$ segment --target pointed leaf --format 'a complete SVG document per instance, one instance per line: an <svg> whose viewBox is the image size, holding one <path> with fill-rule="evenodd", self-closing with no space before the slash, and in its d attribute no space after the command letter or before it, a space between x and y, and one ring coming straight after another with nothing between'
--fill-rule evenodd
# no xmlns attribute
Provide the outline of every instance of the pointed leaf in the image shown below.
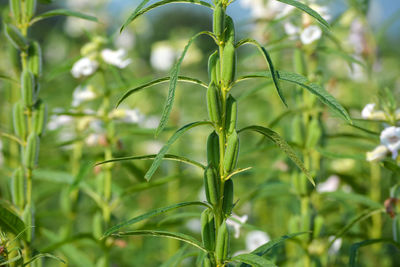
<svg viewBox="0 0 400 267"><path fill-rule="evenodd" d="M207 203L198 201L194 201L192 202L184 202L165 207L156 209L126 221L114 226L109 229L104 233L104 237L108 236L116 232L120 229L124 227L128 226L141 221L152 217L172 210L183 207L190 206L203 206L207 208L211 208L210 207Z"/></svg>
<svg viewBox="0 0 400 267"><path fill-rule="evenodd" d="M118 101L116 105L117 108L127 97L128 97L132 94L137 92L143 89L156 85L166 82L170 80L170 77L164 77L149 82L129 90L126 92L124 94ZM208 88L208 85L200 80L184 76L178 76L178 81L180 81L190 83L197 84L204 87L204 88Z"/></svg>
<svg viewBox="0 0 400 267"><path fill-rule="evenodd" d="M359 248L366 246L367 246L378 243L389 243L400 249L400 243L393 241L395 240L389 239L373 239L369 240L366 240L361 242L355 243L350 247L350 251L349 266L352 267L357 267L356 260Z"/></svg>
<svg viewBox="0 0 400 267"><path fill-rule="evenodd" d="M66 262L62 259L54 255L47 253L41 253L34 256L26 262L24 262L23 266L27 266L31 263L39 259L44 257L53 259L63 263L66 264Z"/></svg>
<svg viewBox="0 0 400 267"><path fill-rule="evenodd" d="M200 5L207 7L212 9L212 5L206 2L198 0L166 0L155 3L143 9L142 8L150 1L148 0L144 0L144 1L139 4L139 5L126 21L122 26L120 30L122 32L124 28L128 25L134 20L140 16L157 7L172 3L188 3Z"/></svg>
<svg viewBox="0 0 400 267"><path fill-rule="evenodd" d="M14 235L18 235L19 234L25 230L25 225L23 221L10 209L7 207L7 203L4 202L0 202L0 226L1 230L6 231L8 231L14 234ZM26 235L25 234L21 236L24 240L26 239Z"/></svg>
<svg viewBox="0 0 400 267"><path fill-rule="evenodd" d="M165 154L163 158L167 160L183 162L200 168L204 169L207 167L202 164L193 160L180 156L169 154ZM107 163L123 161L132 160L144 160L153 159L158 155L156 154L152 154L150 155L138 156L134 156L126 157L116 158L109 160L96 163L96 165L106 164Z"/></svg>
<svg viewBox="0 0 400 267"><path fill-rule="evenodd" d="M275 144L279 146L280 149L286 153L289 158L293 161L306 176L311 183L315 186L315 183L313 178L308 171L301 160L296 154L295 152L279 134L268 128L260 126L249 126L244 128L239 131L240 132L247 130L250 130L255 131L265 136L275 143Z"/></svg>
<svg viewBox="0 0 400 267"><path fill-rule="evenodd" d="M292 0L276 0L278 1L295 7L305 12L316 19L316 20L329 30L330 26L328 22L319 14L317 12L306 5L298 1Z"/></svg>
<svg viewBox="0 0 400 267"><path fill-rule="evenodd" d="M330 197L339 200L343 201L347 201L350 203L356 203L360 204L376 209L383 208L382 204L372 200L366 196L360 194L354 193L348 193L341 191L337 191L333 192L327 192L320 194L323 196Z"/></svg>
<svg viewBox="0 0 400 267"><path fill-rule="evenodd" d="M69 10L65 9L56 9L41 14L33 18L30 23L31 25L37 22L46 18L63 15L61 16L70 16L79 18L95 22L98 22L97 18L93 16L74 11Z"/></svg>
<svg viewBox="0 0 400 267"><path fill-rule="evenodd" d="M212 123L207 121L202 121L198 122L194 122L186 125L182 127L172 135L165 145L164 145L155 158L150 168L145 175L145 180L149 181L156 170L157 170L161 163L163 158L169 149L172 144L184 133L190 129L201 125L205 125L207 124L212 125Z"/></svg>
<svg viewBox="0 0 400 267"><path fill-rule="evenodd" d="M257 255L251 254L241 254L229 259L232 261L236 261L248 264L255 267L273 267L278 266L269 260L264 258Z"/></svg>

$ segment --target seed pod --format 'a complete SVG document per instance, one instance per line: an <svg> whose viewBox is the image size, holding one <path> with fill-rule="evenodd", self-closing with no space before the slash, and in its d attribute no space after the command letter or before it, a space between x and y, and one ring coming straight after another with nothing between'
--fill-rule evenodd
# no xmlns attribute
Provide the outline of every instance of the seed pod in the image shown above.
<svg viewBox="0 0 400 267"><path fill-rule="evenodd" d="M230 84L234 81L235 77L236 69L236 51L233 43L232 42L228 42L224 47L222 55L222 64L223 64L222 68L221 79L222 85L224 88L228 88Z"/></svg>
<svg viewBox="0 0 400 267"><path fill-rule="evenodd" d="M291 134L292 132L292 137L291 139L293 143L297 144L302 145L304 141L304 136L303 125L301 116L294 116L294 118L292 120L292 129Z"/></svg>
<svg viewBox="0 0 400 267"><path fill-rule="evenodd" d="M233 183L232 179L230 179L226 181L224 185L224 190L223 203L222 208L225 215L226 216L230 216L230 215L232 212L233 207L234 191Z"/></svg>
<svg viewBox="0 0 400 267"><path fill-rule="evenodd" d="M33 104L33 98L35 87L35 80L33 75L30 71L26 70L24 70L21 74L21 94L23 101L24 105L27 107L31 107Z"/></svg>
<svg viewBox="0 0 400 267"><path fill-rule="evenodd" d="M211 121L216 124L219 125L221 121L221 106L219 92L218 88L215 84L214 82L211 82L207 90L207 100L208 110L209 116Z"/></svg>
<svg viewBox="0 0 400 267"><path fill-rule="evenodd" d="M225 219L221 225L220 225L216 242L216 255L217 261L218 263L222 263L227 257L229 248L229 234L227 225Z"/></svg>
<svg viewBox="0 0 400 267"><path fill-rule="evenodd" d="M201 231L203 244L206 249L210 251L213 251L215 247L215 223L214 216L211 209L207 209L205 210L204 210L201 216L201 221L202 229Z"/></svg>
<svg viewBox="0 0 400 267"><path fill-rule="evenodd" d="M219 183L220 185L219 177L215 169L212 165L208 165L204 172L204 180L206 195L207 201L213 205L217 205L219 198Z"/></svg>
<svg viewBox="0 0 400 267"><path fill-rule="evenodd" d="M24 203L25 201L24 199L25 193L24 176L23 167L18 167L13 174L12 182L11 187L12 199L14 204L19 207L22 208L24 207Z"/></svg>
<svg viewBox="0 0 400 267"><path fill-rule="evenodd" d="M13 122L15 134L22 139L25 139L26 133L26 125L24 111L23 105L19 102L18 102L14 104L13 111Z"/></svg>
<svg viewBox="0 0 400 267"><path fill-rule="evenodd" d="M35 211L33 206L29 205L26 205L22 215L22 217L26 227L26 232L27 240L29 243L33 239L34 229L33 231L34 221L34 215Z"/></svg>
<svg viewBox="0 0 400 267"><path fill-rule="evenodd" d="M314 227L313 236L314 238L318 238L321 232L321 230L324 224L324 220L323 217L318 215L318 216L315 217L314 222Z"/></svg>
<svg viewBox="0 0 400 267"><path fill-rule="evenodd" d="M102 236L104 232L103 225L102 215L100 212L96 212L94 217L93 218L93 224L92 228L93 230L93 234L95 238L100 239Z"/></svg>
<svg viewBox="0 0 400 267"><path fill-rule="evenodd" d="M227 145L225 153L224 162L223 161L224 170L228 173L229 173L236 167L238 151L239 151L239 140L236 131L234 131L228 136L227 141Z"/></svg>
<svg viewBox="0 0 400 267"><path fill-rule="evenodd" d="M39 152L39 147L40 141L39 137L36 133L32 132L28 137L26 146L26 150L24 152L24 162L26 167L30 169L33 169L37 164Z"/></svg>
<svg viewBox="0 0 400 267"><path fill-rule="evenodd" d="M22 50L26 50L28 47L28 41L21 33L18 28L13 25L7 24L5 25L6 35L9 40L17 49Z"/></svg>
<svg viewBox="0 0 400 267"><path fill-rule="evenodd" d="M225 22L225 26L224 39L226 43L235 43L235 30L234 23L231 17L227 15L226 14Z"/></svg>
<svg viewBox="0 0 400 267"><path fill-rule="evenodd" d="M213 29L215 36L216 34L219 39L222 36L225 28L225 9L223 5L221 0L216 6L214 10L213 19Z"/></svg>
<svg viewBox="0 0 400 267"><path fill-rule="evenodd" d="M33 114L33 125L34 131L37 135L41 136L43 133L44 132L47 119L47 105L41 100L40 100L36 103L35 108L35 110Z"/></svg>
<svg viewBox="0 0 400 267"><path fill-rule="evenodd" d="M218 51L215 51L214 53L210 55L208 62L208 71L210 82L213 82L218 85L220 82L220 64L219 55Z"/></svg>
<svg viewBox="0 0 400 267"><path fill-rule="evenodd" d="M232 95L229 95L227 99L226 110L226 124L225 128L227 129L229 135L230 134L236 129L237 115L237 103L235 99Z"/></svg>
<svg viewBox="0 0 400 267"><path fill-rule="evenodd" d="M209 136L207 140L207 163L218 168L219 166L220 149L219 148L219 139L218 135L214 130Z"/></svg>
<svg viewBox="0 0 400 267"><path fill-rule="evenodd" d="M314 118L313 118L309 124L307 128L307 136L305 144L306 148L311 148L316 147L316 146L318 143L322 133L321 132L321 128L320 128L318 119Z"/></svg>
<svg viewBox="0 0 400 267"><path fill-rule="evenodd" d="M203 263L202 267L211 267L213 266L209 257L208 258L208 254L205 258L204 256Z"/></svg>
<svg viewBox="0 0 400 267"><path fill-rule="evenodd" d="M20 0L10 0L9 5L10 3L10 8L15 21L18 22L22 21L21 20L21 11Z"/></svg>
<svg viewBox="0 0 400 267"><path fill-rule="evenodd" d="M34 41L36 42L32 42L28 50L28 66L29 70L37 77L39 77L41 76L42 64L42 57L41 48L38 42Z"/></svg>
<svg viewBox="0 0 400 267"><path fill-rule="evenodd" d="M29 20L34 14L36 10L36 0L25 0L26 2L26 15Z"/></svg>

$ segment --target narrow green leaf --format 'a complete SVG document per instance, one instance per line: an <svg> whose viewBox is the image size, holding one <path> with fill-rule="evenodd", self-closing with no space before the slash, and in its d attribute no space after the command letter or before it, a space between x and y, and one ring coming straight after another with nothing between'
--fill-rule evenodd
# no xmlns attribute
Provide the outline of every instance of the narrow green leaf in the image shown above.
<svg viewBox="0 0 400 267"><path fill-rule="evenodd" d="M289 239L293 238L297 236L305 234L309 234L309 232L298 232L296 233L288 234L272 240L262 245L253 251L251 254L255 254L259 256L261 256L267 253L272 249L279 245L286 240Z"/></svg>
<svg viewBox="0 0 400 267"><path fill-rule="evenodd" d="M175 94L175 91L178 79L178 75L180 71L181 64L190 46L197 37L204 34L209 34L209 32L205 31L198 33L191 38L185 47L180 57L172 69L170 75L170 81L168 95L159 124L156 131L155 135L158 136L160 133L165 127L169 118L170 112L171 112Z"/></svg>
<svg viewBox="0 0 400 267"><path fill-rule="evenodd" d="M114 226L109 229L104 233L104 237L108 236L116 232L120 229L124 227L128 226L141 221L152 217L172 210L183 207L190 206L203 206L207 208L211 208L210 207L207 203L198 201L194 201L192 202L184 202L165 207L156 209L126 221Z"/></svg>
<svg viewBox="0 0 400 267"><path fill-rule="evenodd" d="M122 196L125 196L130 195L134 193L139 192L153 188L159 186L161 186L172 181L174 181L180 178L180 177L184 175L180 173L181 174L177 174L170 176L164 177L151 182L145 183L139 183L135 185L131 186L127 188L123 191Z"/></svg>
<svg viewBox="0 0 400 267"><path fill-rule="evenodd" d="M19 84L18 80L15 79L5 74L0 73L0 80L3 80L11 82L18 84Z"/></svg>
<svg viewBox="0 0 400 267"><path fill-rule="evenodd" d="M313 17L326 28L329 29L330 27L329 23L319 14L317 12L306 5L300 2L293 0L276 0L278 1L295 7L303 11Z"/></svg>
<svg viewBox="0 0 400 267"><path fill-rule="evenodd" d="M107 163L124 161L131 160L145 160L152 159L156 158L157 154L150 154L152 155L137 156L133 156L117 158L96 163L96 165L106 164ZM167 160L183 162L200 168L204 169L207 167L202 164L193 160L180 156L169 154L165 154L163 158Z"/></svg>
<svg viewBox="0 0 400 267"><path fill-rule="evenodd" d="M39 21L50 17L59 16L70 16L79 18L95 22L98 22L97 18L93 16L84 14L79 12L69 10L65 9L56 9L41 14L35 17L31 20L30 25L31 25Z"/></svg>
<svg viewBox="0 0 400 267"><path fill-rule="evenodd" d="M145 175L145 180L149 181L156 170L157 170L161 163L163 158L169 149L172 144L184 133L190 129L201 125L205 125L207 124L212 125L212 123L208 121L199 121L201 122L196 122L190 123L182 127L173 134L167 142L162 148L157 155L154 160L150 168Z"/></svg>
<svg viewBox="0 0 400 267"><path fill-rule="evenodd" d="M153 4L143 9L142 8L150 1L148 0L144 0L139 5L129 17L122 26L120 30L120 32L122 32L124 28L128 25L134 20L140 16L157 7L172 3L188 3L200 5L207 7L211 9L213 8L212 5L206 2L198 0L164 0Z"/></svg>
<svg viewBox="0 0 400 267"><path fill-rule="evenodd" d="M207 252L206 248L204 248L200 242L194 238L188 235L180 233L166 231L148 230L135 230L137 231L120 232L112 235L115 236L121 237L126 236L155 236L169 238L179 240L185 242L198 248L206 252Z"/></svg>
<svg viewBox="0 0 400 267"><path fill-rule="evenodd" d="M344 201L348 201L352 203L356 203L360 204L376 209L383 208L383 205L379 203L374 201L363 195L354 193L348 193L341 191L337 191L333 192L327 192L320 194L327 197L335 198L333 199Z"/></svg>
<svg viewBox="0 0 400 267"><path fill-rule="evenodd" d="M33 262L39 259L44 257L53 259L63 263L66 264L66 262L62 259L54 255L47 253L40 253L34 256L26 262L24 262L23 266L27 266Z"/></svg>
<svg viewBox="0 0 400 267"><path fill-rule="evenodd" d="M79 234L74 235L67 237L67 238L60 241L58 241L42 249L41 250L42 253L47 253L51 251L53 251L67 244L69 244L79 240L86 239L91 240L95 243L99 241L94 237L92 233L81 233Z"/></svg>
<svg viewBox="0 0 400 267"><path fill-rule="evenodd" d="M309 172L306 168L301 160L296 154L295 152L279 134L272 130L268 128L260 126L248 126L238 131L240 132L250 130L257 132L263 135L268 138L272 141L277 145L278 145L280 149L286 153L286 154L298 167L306 176L311 183L315 186L315 183L313 178Z"/></svg>
<svg viewBox="0 0 400 267"><path fill-rule="evenodd" d="M10 263L16 262L20 263L20 262L22 258L21 250L18 248L13 249L11 250L16 250L18 254L18 255L12 258L7 260L8 261L0 261L0 266L6 266L8 267ZM12 265L15 266L19 266L17 265ZM10 250L9 252L11 252Z"/></svg>
<svg viewBox="0 0 400 267"><path fill-rule="evenodd" d="M37 180L41 180L51 182L69 184L73 184L74 180L74 177L68 172L52 170L44 169L38 169L33 171L33 178Z"/></svg>
<svg viewBox="0 0 400 267"><path fill-rule="evenodd" d="M127 97L128 97L132 94L137 92L143 89L156 85L166 82L170 80L170 77L164 77L149 82L145 84L139 86L132 89L130 89L126 92L124 94L118 101L116 105L117 108ZM184 76L178 76L178 81L180 81L190 83L197 84L207 89L208 85L200 80Z"/></svg>
<svg viewBox="0 0 400 267"><path fill-rule="evenodd" d="M251 254L241 254L229 259L232 261L236 261L248 264L255 267L273 267L278 266L269 260L264 258L257 255Z"/></svg>
<svg viewBox="0 0 400 267"><path fill-rule="evenodd" d="M355 267L357 266L356 262L358 251L361 247L367 246L378 243L389 243L400 249L400 244L391 239L372 239L370 240L366 240L361 242L355 243L350 247L350 251L349 266L351 267Z"/></svg>
<svg viewBox="0 0 400 267"><path fill-rule="evenodd" d="M25 225L23 221L10 209L6 206L10 206L8 204L4 202L0 202L0 226L2 230L11 232L15 235L17 235L25 230ZM22 239L26 240L26 234L22 235Z"/></svg>
<svg viewBox="0 0 400 267"><path fill-rule="evenodd" d="M280 98L286 107L288 106L285 98L280 87L279 80L279 73L276 71L271 58L267 50L262 46L255 40L253 39L247 38L240 41L236 44L236 48L242 45L247 43L255 45L262 54L264 58L267 62L269 66L270 72L271 73L274 84Z"/></svg>

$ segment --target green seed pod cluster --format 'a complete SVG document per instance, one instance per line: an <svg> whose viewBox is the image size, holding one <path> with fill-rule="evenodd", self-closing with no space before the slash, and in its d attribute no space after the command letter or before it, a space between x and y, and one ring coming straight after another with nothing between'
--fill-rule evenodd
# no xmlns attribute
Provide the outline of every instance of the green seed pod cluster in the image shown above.
<svg viewBox="0 0 400 267"><path fill-rule="evenodd" d="M210 82L214 82L217 85L219 85L220 81L220 64L219 55L218 51L215 51L214 53L210 55L208 62L208 71Z"/></svg>
<svg viewBox="0 0 400 267"><path fill-rule="evenodd" d="M37 165L38 158L39 152L39 147L40 141L39 137L36 133L32 132L28 137L25 151L24 152L24 163L27 168L32 169Z"/></svg>
<svg viewBox="0 0 400 267"><path fill-rule="evenodd" d="M35 107L33 115L33 128L35 133L40 136L42 135L45 129L46 122L47 118L47 106L42 100L38 100L38 101L35 105Z"/></svg>
<svg viewBox="0 0 400 267"><path fill-rule="evenodd" d="M218 263L222 263L227 258L229 249L229 233L227 225L225 219L220 226L218 231L216 243L216 258Z"/></svg>
<svg viewBox="0 0 400 267"><path fill-rule="evenodd" d="M36 76L34 77L39 77L41 76L42 66L42 55L41 48L38 42L35 41L30 44L28 51L28 69Z"/></svg>
<svg viewBox="0 0 400 267"><path fill-rule="evenodd" d="M19 102L18 102L14 104L13 111L13 122L15 134L22 139L25 139L26 133L26 124L23 105Z"/></svg>
<svg viewBox="0 0 400 267"><path fill-rule="evenodd" d="M17 49L25 51L28 47L29 43L27 39L22 35L18 28L13 25L7 24L5 26L5 31L6 35L9 40L14 46Z"/></svg>
<svg viewBox="0 0 400 267"><path fill-rule="evenodd" d="M201 225L202 227L201 232L203 244L206 249L210 251L213 251L215 247L215 237L216 233L215 232L215 221L213 212L209 209L207 209L202 212L201 219Z"/></svg>
<svg viewBox="0 0 400 267"><path fill-rule="evenodd" d="M235 29L233 20L230 16L226 15L225 22L225 26L224 39L226 43L235 43Z"/></svg>
<svg viewBox="0 0 400 267"><path fill-rule="evenodd" d="M234 188L232 179L230 179L226 181L224 185L224 193L222 209L226 217L228 217L231 215L233 207L234 192Z"/></svg>
<svg viewBox="0 0 400 267"><path fill-rule="evenodd" d="M205 258L204 256L203 263L202 267L211 267L213 266L209 256L207 255Z"/></svg>
<svg viewBox="0 0 400 267"><path fill-rule="evenodd" d="M222 85L224 88L228 88L233 81L235 80L236 68L236 50L234 45L233 42L227 42L224 47L222 55L222 62L221 81Z"/></svg>
<svg viewBox="0 0 400 267"><path fill-rule="evenodd" d="M204 174L204 182L205 186L206 196L208 202L213 205L217 205L217 204L219 200L219 196L220 180L215 169L212 165L210 165L205 169Z"/></svg>
<svg viewBox="0 0 400 267"><path fill-rule="evenodd" d="M30 242L32 241L34 232L33 230L34 222L34 211L35 213L34 207L30 205L26 205L23 212L22 217L26 227L26 231L27 241Z"/></svg>
<svg viewBox="0 0 400 267"><path fill-rule="evenodd" d="M21 20L21 9L20 0L10 0L9 3L12 15L13 15L14 19L16 22L20 22Z"/></svg>
<svg viewBox="0 0 400 267"><path fill-rule="evenodd" d="M211 82L207 90L207 103L209 116L211 121L217 125L221 124L221 102L218 88L215 84L214 82Z"/></svg>
<svg viewBox="0 0 400 267"><path fill-rule="evenodd" d="M230 173L236 166L238 153L239 151L239 139L236 131L233 131L232 133L228 135L227 140L225 155L223 164L225 172Z"/></svg>
<svg viewBox="0 0 400 267"><path fill-rule="evenodd" d="M226 116L225 123L226 121L225 129L227 130L228 134L232 134L236 129L237 119L237 102L233 96L231 95L229 95L227 99L226 110Z"/></svg>
<svg viewBox="0 0 400 267"><path fill-rule="evenodd" d="M216 167L217 169L219 166L219 158L220 154L219 143L219 139L218 135L214 130L209 136L207 140L207 164L211 164L211 165Z"/></svg>
<svg viewBox="0 0 400 267"><path fill-rule="evenodd" d="M28 19L32 18L32 17L34 14L36 10L36 6L37 2L36 0L26 0L26 15Z"/></svg>
<svg viewBox="0 0 400 267"><path fill-rule="evenodd" d="M14 171L12 179L11 187L12 199L14 204L19 207L22 208L24 207L25 199L25 191L24 176L24 172L22 167L20 167Z"/></svg>
<svg viewBox="0 0 400 267"><path fill-rule="evenodd" d="M214 11L213 24L213 31L216 36L220 39L223 35L225 27L225 8L222 3L222 1L220 1L216 6Z"/></svg>
<svg viewBox="0 0 400 267"><path fill-rule="evenodd" d="M30 107L32 106L34 102L35 88L35 79L33 73L28 70L24 70L21 74L21 94L23 102L26 107Z"/></svg>

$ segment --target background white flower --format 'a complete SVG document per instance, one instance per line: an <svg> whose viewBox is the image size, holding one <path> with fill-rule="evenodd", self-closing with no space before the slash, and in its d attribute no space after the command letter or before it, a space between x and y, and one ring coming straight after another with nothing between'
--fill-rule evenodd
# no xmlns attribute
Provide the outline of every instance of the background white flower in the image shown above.
<svg viewBox="0 0 400 267"><path fill-rule="evenodd" d="M339 251L341 247L342 243L342 239L341 238L337 238L339 239L336 239L330 248L329 247L328 254L333 255L337 254ZM334 236L330 236L329 239L329 241L332 241L334 238Z"/></svg>
<svg viewBox="0 0 400 267"><path fill-rule="evenodd" d="M259 247L260 246L270 241L270 237L265 232L257 230L256 230L248 233L246 237L246 248L248 251L252 251Z"/></svg>
<svg viewBox="0 0 400 267"><path fill-rule="evenodd" d="M195 233L201 233L201 223L200 219L193 218L193 219L188 220L185 225L187 229L188 228L191 231Z"/></svg>
<svg viewBox="0 0 400 267"><path fill-rule="evenodd" d="M71 116L63 115L52 115L50 118L48 123L47 124L47 128L50 130L55 130L63 126L68 125L72 123L73 119Z"/></svg>
<svg viewBox="0 0 400 267"><path fill-rule="evenodd" d="M321 28L315 25L311 25L307 27L301 32L300 37L301 42L306 45L309 44L310 44L317 40L321 38L322 34L322 32Z"/></svg>
<svg viewBox="0 0 400 267"><path fill-rule="evenodd" d="M366 105L361 112L361 117L365 119L373 119L382 120L386 119L386 116L384 112L382 111L375 111L375 108L376 104L374 103L370 103Z"/></svg>
<svg viewBox="0 0 400 267"><path fill-rule="evenodd" d="M327 192L331 192L335 191L339 188L340 180L338 176L336 175L332 175L328 177L328 178L325 182L321 183L318 184L316 189L318 193Z"/></svg>
<svg viewBox="0 0 400 267"><path fill-rule="evenodd" d="M82 58L76 62L74 64L72 68L71 73L74 78L79 78L92 75L97 69L99 65L98 62L87 57L84 57Z"/></svg>
<svg viewBox="0 0 400 267"><path fill-rule="evenodd" d="M94 91L92 86L79 86L74 90L73 95L73 97L72 106L75 107L79 106L82 102L84 102L92 100L96 98L97 96L97 95Z"/></svg>
<svg viewBox="0 0 400 267"><path fill-rule="evenodd" d="M155 44L152 48L150 60L150 62L153 68L160 71L164 71L169 70L172 66L176 58L176 53L173 47L167 44L163 43L161 44Z"/></svg>
<svg viewBox="0 0 400 267"><path fill-rule="evenodd" d="M116 119L126 123L141 123L144 119L144 115L138 110L140 109L126 109L120 108L115 110L114 110L110 113L109 117L113 119Z"/></svg>
<svg viewBox="0 0 400 267"><path fill-rule="evenodd" d="M235 214L231 214L233 215L229 218L228 218L226 222L228 226L232 227L234 230L234 236L235 238L239 238L240 234L240 229L242 225L243 224L247 221L248 217L247 215L239 216Z"/></svg>
<svg viewBox="0 0 400 267"><path fill-rule="evenodd" d="M384 158L385 158L389 151L387 147L383 145L380 145L373 150L374 151L368 152L367 151L366 157L367 161L371 161L380 160Z"/></svg>
<svg viewBox="0 0 400 267"><path fill-rule="evenodd" d="M382 131L380 136L381 144L386 146L392 153L392 158L396 158L398 154L398 150L400 149L400 127L391 126L386 128Z"/></svg>
<svg viewBox="0 0 400 267"><path fill-rule="evenodd" d="M122 33L118 34L114 41L114 43L116 47L120 47L124 49L129 50L133 48L135 44L135 35L128 30L124 30Z"/></svg>
<svg viewBox="0 0 400 267"><path fill-rule="evenodd" d="M126 51L123 49L114 50L108 49L103 49L101 52L101 56L104 61L109 64L112 65L116 66L121 69L126 67L133 61L130 59L126 59Z"/></svg>

